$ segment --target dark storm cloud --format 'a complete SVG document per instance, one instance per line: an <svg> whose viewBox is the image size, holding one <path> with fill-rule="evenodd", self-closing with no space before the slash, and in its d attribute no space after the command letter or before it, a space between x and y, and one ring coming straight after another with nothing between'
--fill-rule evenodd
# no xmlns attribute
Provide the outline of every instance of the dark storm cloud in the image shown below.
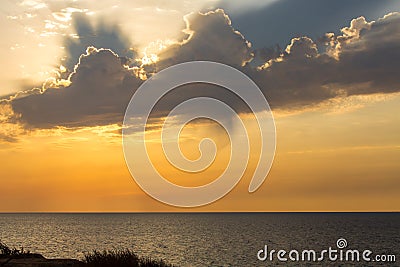
<svg viewBox="0 0 400 267"><path fill-rule="evenodd" d="M157 71L170 65L191 60L208 60L217 61L237 67L246 73L256 82L267 98L272 108L290 109L313 105L333 98L355 95L400 92L400 54L399 43L400 13L394 13L374 22L368 22L362 17L352 21L350 26L342 29L340 35L328 33L322 38L326 45L321 53L312 38L304 37L294 38L285 49L276 48L264 57L269 60L257 69L251 64L242 65L252 58L251 48L245 38L233 29L228 18L222 10L202 14L194 14L189 17L187 32L192 36L166 49L160 56L161 60L157 65ZM85 55L81 56L80 61L70 79L71 85L48 89L42 93L37 93L15 99L10 102L13 110L27 126L46 128L57 126L86 126L122 123L123 114L132 95L142 82L134 73L133 69L127 69L123 64L123 59L109 50L98 50L91 47ZM167 95L162 103L158 105L158 116L162 116L175 105L188 98L196 96L211 96L226 101L232 107L242 112L247 110L235 97L227 94L225 90L210 86L194 84L180 89L179 93Z"/></svg>

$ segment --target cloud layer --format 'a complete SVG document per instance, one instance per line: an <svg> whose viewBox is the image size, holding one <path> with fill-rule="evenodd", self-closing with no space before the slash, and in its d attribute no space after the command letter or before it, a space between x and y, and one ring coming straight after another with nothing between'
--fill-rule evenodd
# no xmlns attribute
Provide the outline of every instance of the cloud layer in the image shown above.
<svg viewBox="0 0 400 267"><path fill-rule="evenodd" d="M252 78L258 85L270 103L272 108L289 109L314 105L333 98L358 95L400 92L400 56L399 43L400 13L393 13L373 22L368 22L362 17L353 20L349 27L343 28L339 36L329 32L319 40L315 41L305 36L295 37L285 49L264 49L264 62L257 67L259 59L255 60L250 42L232 27L229 17L221 9L203 14L192 14L186 17L187 25L181 41L166 48L158 55L160 60L155 64L140 69L125 67L126 60L109 49L88 48L85 54L80 56L79 61L67 83L61 83L57 86L48 86L42 93L37 90L29 94L7 101L16 117L28 127L37 128L49 128L57 126L75 127L101 125L113 123L121 123L125 109L132 95L143 81L137 77L140 72L150 76L151 72L160 70L174 64L194 60L209 60L224 63L240 69ZM170 105L161 106L161 110L169 108L171 104L193 95L208 95L222 99L226 98L234 106L236 100L225 94L224 90L216 90L201 86L194 85L167 99Z"/></svg>
<svg viewBox="0 0 400 267"><path fill-rule="evenodd" d="M357 95L400 92L400 84L397 77L400 73L400 53L398 47L400 37L397 33L400 26L400 13L392 13L375 22L368 22L362 17L353 20L349 27L341 29L342 34L337 36L332 33L327 33L322 39L325 43L324 52L319 52L316 43L308 37L294 38L282 53L278 57L271 59L263 65L259 71L248 70L248 74L258 83L271 103L273 107L289 109L293 107L316 104L322 101L337 97Z"/></svg>
<svg viewBox="0 0 400 267"><path fill-rule="evenodd" d="M133 74L133 71L123 65L124 60L110 50L102 49L97 49L90 46L85 54L81 56L75 70L71 75L69 79L71 84L68 86L62 86L54 88L48 88L42 93L32 94L12 100L12 105L14 112L21 115L21 120L29 126L44 128L50 128L56 126L62 126L73 127L102 125L122 121L124 111L133 93L133 89L138 87L142 81Z"/></svg>
<svg viewBox="0 0 400 267"><path fill-rule="evenodd" d="M160 60L157 64L158 68L162 69L169 66L184 62L198 60L206 60L224 63L236 67L240 67L252 59L251 44L239 32L234 30L228 17L221 9L203 14L202 13L190 14L185 17L187 25L184 31L189 36L180 43L172 45L163 51L159 56Z"/></svg>

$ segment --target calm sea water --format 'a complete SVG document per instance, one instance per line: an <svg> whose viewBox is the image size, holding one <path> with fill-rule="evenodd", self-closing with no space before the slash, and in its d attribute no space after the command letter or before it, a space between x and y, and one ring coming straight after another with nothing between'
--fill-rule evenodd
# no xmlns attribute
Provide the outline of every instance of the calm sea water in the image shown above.
<svg viewBox="0 0 400 267"><path fill-rule="evenodd" d="M321 250L330 247L336 248L336 241L340 238L345 238L349 248L362 250L369 249L376 254L395 254L398 262L385 264L389 266L399 266L400 260L400 213L209 213L199 214L0 214L0 239L11 246L21 247L32 252L40 253L49 258L71 258L82 259L85 252L113 248L132 249L142 256L150 256L154 258L162 258L171 263L182 266L270 266L271 262L257 260L257 252L266 245L271 249L299 250L308 249ZM339 263L330 264L345 266L352 264L348 262ZM287 265L287 263L275 261L273 265ZM291 263L294 266L310 264Z"/></svg>

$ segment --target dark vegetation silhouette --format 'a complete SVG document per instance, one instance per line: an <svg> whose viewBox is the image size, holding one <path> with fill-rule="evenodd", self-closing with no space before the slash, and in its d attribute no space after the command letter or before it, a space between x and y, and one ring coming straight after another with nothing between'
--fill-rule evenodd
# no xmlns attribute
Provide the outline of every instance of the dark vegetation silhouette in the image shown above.
<svg viewBox="0 0 400 267"><path fill-rule="evenodd" d="M93 252L85 255L85 261L86 266L97 266L101 267L116 266L126 267L130 266L141 267L172 267L173 265L168 264L162 260L156 260L151 258L145 257L139 257L132 251L128 249L124 250L110 250L101 252L97 251L93 251Z"/></svg>
<svg viewBox="0 0 400 267"><path fill-rule="evenodd" d="M44 257L39 254L35 254L30 252L31 251L25 251L23 247L22 247L19 249L15 248L11 248L5 244L0 241L0 258L15 258L34 257Z"/></svg>
<svg viewBox="0 0 400 267"><path fill-rule="evenodd" d="M21 249L11 248L0 241L0 266L78 266L115 267L115 266L122 267L173 267L173 265L167 263L161 259L156 260L149 257L138 257L133 251L128 249L124 250L106 250L101 252L96 250L90 253L86 253L83 261L70 260L74 262L57 262L57 260L49 260L38 254L32 253L29 251L25 251L22 247ZM42 259L42 262L29 263L29 259ZM14 262L20 260L24 260L24 263L20 262L16 263Z"/></svg>

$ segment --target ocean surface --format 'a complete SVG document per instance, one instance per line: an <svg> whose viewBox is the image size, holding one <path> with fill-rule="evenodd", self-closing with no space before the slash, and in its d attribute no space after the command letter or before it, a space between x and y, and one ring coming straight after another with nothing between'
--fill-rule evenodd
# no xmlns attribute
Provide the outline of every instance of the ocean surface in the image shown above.
<svg viewBox="0 0 400 267"><path fill-rule="evenodd" d="M68 258L83 259L84 253L94 250L131 248L140 256L149 256L163 259L178 266L270 266L274 265L313 266L313 262L280 261L276 259L260 261L257 256L258 251L268 246L268 250L293 250L301 251L307 249L321 251L330 247L337 249L337 240L341 238L346 240L347 245L344 249L372 250L373 254L396 255L396 262L387 262L379 266L400 266L400 213L187 213L181 214L159 213L152 214L130 213L128 214L0 214L0 240L10 246L20 247L50 258ZM328 261L324 258L323 265L342 266L377 266L378 262Z"/></svg>

